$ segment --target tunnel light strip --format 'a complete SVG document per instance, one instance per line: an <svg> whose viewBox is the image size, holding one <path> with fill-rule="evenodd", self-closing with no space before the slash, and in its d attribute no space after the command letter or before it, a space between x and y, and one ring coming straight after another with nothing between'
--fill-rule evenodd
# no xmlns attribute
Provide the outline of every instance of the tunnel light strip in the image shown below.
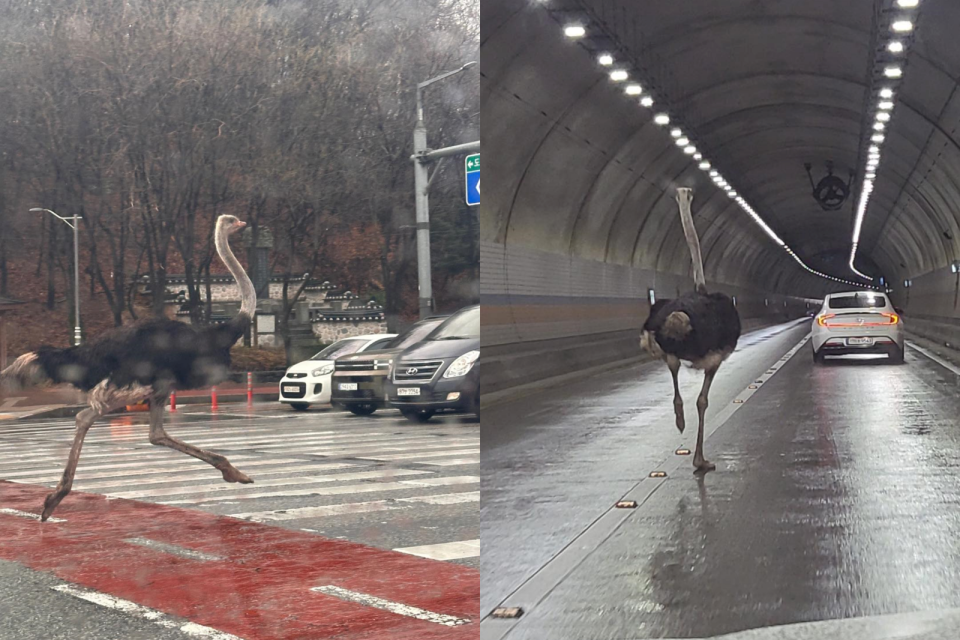
<svg viewBox="0 0 960 640"><path fill-rule="evenodd" d="M839 283L857 287L862 287L866 285L826 274L810 267L779 237L752 207L722 176L703 155L692 141L692 137L676 124L668 113L661 111L653 115L653 122L659 126L664 127L673 124L669 132L675 144L696 162L699 169L708 173L714 183L736 202L771 239L788 253L802 268L813 275ZM612 81L619 83L631 80L629 72L623 64L619 64L612 52L600 52L595 59L601 67L613 68L607 71ZM632 97L643 95L638 102L641 107L649 108L654 105L655 100L648 90L641 88L640 84L633 82L627 85L626 94ZM563 25L565 36L578 41L588 35L583 22L572 22ZM912 0L898 0L903 3ZM877 121L882 128L883 122Z"/></svg>
<svg viewBox="0 0 960 640"><path fill-rule="evenodd" d="M883 78L880 82L880 87L873 97L875 105L871 109L874 132L871 136L864 168L859 200L853 230L849 266L855 275L872 282L873 278L857 269L855 263L861 235L863 221L874 189L877 172L880 164L882 146L886 138L883 132L891 121L895 105L897 82L902 82L905 55L911 42L909 35L914 31L917 16L906 10L914 9L919 5L919 0L896 0L896 15L892 16L889 25L889 36L878 49L877 57L874 62L874 77L876 78L882 73Z"/></svg>

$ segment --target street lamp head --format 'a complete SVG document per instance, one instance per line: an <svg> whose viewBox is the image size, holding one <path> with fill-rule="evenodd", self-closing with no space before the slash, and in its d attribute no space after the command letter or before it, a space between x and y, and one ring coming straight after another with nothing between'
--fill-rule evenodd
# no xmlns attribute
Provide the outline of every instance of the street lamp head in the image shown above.
<svg viewBox="0 0 960 640"><path fill-rule="evenodd" d="M28 210L31 212L42 212L45 210L41 208L32 208Z"/></svg>
<svg viewBox="0 0 960 640"><path fill-rule="evenodd" d="M465 63L460 69L460 71L462 71L470 68L476 65L477 65L477 61L472 61Z"/></svg>

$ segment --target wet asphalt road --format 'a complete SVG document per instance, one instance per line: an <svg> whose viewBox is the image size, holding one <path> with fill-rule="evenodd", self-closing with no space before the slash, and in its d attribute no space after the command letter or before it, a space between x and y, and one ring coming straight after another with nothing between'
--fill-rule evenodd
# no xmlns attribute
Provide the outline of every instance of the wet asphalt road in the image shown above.
<svg viewBox="0 0 960 640"><path fill-rule="evenodd" d="M347 413L321 409L301 414L276 404L247 414L244 408L225 406L215 416L205 409L186 406L167 418L169 434L225 455L256 481L253 485L224 484L217 471L183 454L148 444L145 413L120 415L94 427L86 439L73 491L224 515L304 534L350 542L471 568L478 566L479 426L475 419L452 416L438 417L426 425L412 424L391 410L360 418ZM67 638L184 638L197 636L178 630L191 619L172 616L167 629L138 615L110 609L55 590L66 581L18 563L0 560L0 639ZM59 477L73 434L72 419L0 423L0 480L52 488ZM54 515L68 518L81 505L69 495ZM176 562L178 549L143 548L144 557L168 554ZM149 581L153 565L145 562L142 579ZM16 515L0 513L0 518L17 521ZM346 638L350 620L341 621Z"/></svg>
<svg viewBox="0 0 960 640"><path fill-rule="evenodd" d="M657 363L617 371L485 412L482 459L482 609L485 615L495 606L522 606L526 613L517 622L486 619L481 627L482 638L696 638L773 625L960 607L960 393L959 377L911 348L904 367L873 361L835 361L815 368L807 343L741 405L731 403L807 334L806 322L750 334L720 371L711 394L708 427L726 419L706 441L706 454L719 468L701 479L673 452L681 444L692 447L695 430L690 426L701 375L687 370L682 380L689 428L681 437L673 425L669 372ZM609 513L611 505L633 489L642 495L638 509ZM645 479L649 472L683 463L664 480Z"/></svg>

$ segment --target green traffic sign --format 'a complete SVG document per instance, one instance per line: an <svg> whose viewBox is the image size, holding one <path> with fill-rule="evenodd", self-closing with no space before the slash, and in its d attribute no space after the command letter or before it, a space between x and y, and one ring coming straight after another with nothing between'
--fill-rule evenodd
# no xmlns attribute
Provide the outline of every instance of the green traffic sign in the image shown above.
<svg viewBox="0 0 960 640"><path fill-rule="evenodd" d="M466 156L466 171L471 172L480 171L480 154L474 154Z"/></svg>

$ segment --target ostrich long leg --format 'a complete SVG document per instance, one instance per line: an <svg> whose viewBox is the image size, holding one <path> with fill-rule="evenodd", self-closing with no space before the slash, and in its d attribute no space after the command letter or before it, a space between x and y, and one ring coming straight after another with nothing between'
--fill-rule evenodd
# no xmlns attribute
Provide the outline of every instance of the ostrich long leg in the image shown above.
<svg viewBox="0 0 960 640"><path fill-rule="evenodd" d="M674 356L667 356L666 361L672 375L674 390L674 404L676 421L676 425L681 434L685 428L685 422L682 397L681 398L678 382L678 374L680 367L680 360Z"/></svg>
<svg viewBox="0 0 960 640"><path fill-rule="evenodd" d="M716 465L706 460L703 455L703 448L705 413L708 406L708 396L711 385L717 371L718 367L705 371L703 387L697 401L698 415L699 419L697 443L694 458L694 466L700 471L707 471L714 470Z"/></svg>
<svg viewBox="0 0 960 640"><path fill-rule="evenodd" d="M92 408L87 408L79 413L76 420L76 430L75 437L64 472L55 490L46 496L40 521L46 521L62 500L70 493L85 436L89 429L101 414Z"/></svg>
<svg viewBox="0 0 960 640"><path fill-rule="evenodd" d="M225 456L200 449L171 437L166 433L163 427L163 420L166 400L167 396L151 397L150 410L150 425L149 440L151 444L168 447L204 461L221 471L226 482L253 483L253 480L235 468Z"/></svg>

